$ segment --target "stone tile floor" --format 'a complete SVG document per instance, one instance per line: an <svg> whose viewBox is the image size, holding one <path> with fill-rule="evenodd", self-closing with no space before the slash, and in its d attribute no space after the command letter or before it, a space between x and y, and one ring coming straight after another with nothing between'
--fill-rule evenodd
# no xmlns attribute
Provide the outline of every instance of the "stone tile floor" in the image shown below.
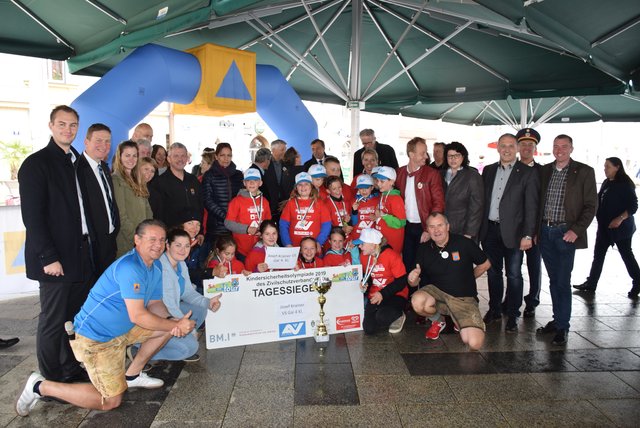
<svg viewBox="0 0 640 428"><path fill-rule="evenodd" d="M550 345L550 337L537 337L534 330L552 319L547 277L543 278L542 302L534 319L521 320L517 334L505 334L504 322L488 325L486 344L480 352L468 353L456 334L448 334L433 342L424 341L425 326L415 325L411 316L401 334L366 337L360 332L334 335L327 348L321 349L310 339L208 351L202 346L198 363L160 363L150 374L165 379L165 387L156 391L136 390L128 392L123 407L111 412L88 411L53 402L40 402L28 418L16 417L12 405L29 373L37 367L35 355L35 332L39 308L37 296L0 302L0 335L21 337L20 344L0 352L0 426L110 427L239 426L361 426L365 427L460 426L627 426L640 427L640 308L625 296L631 284L616 249L610 251L598 291L594 297L574 293L572 325L568 344L562 348ZM592 250L578 251L572 282L581 283L589 272ZM486 279L479 280L482 313L487 309Z"/></svg>

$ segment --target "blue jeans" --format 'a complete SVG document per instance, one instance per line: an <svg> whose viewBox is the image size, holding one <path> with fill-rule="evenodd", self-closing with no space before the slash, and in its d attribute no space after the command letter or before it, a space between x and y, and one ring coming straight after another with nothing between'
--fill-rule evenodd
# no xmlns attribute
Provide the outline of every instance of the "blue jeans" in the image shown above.
<svg viewBox="0 0 640 428"><path fill-rule="evenodd" d="M543 225L541 229L540 240L540 249L544 263L548 273L550 282L549 287L552 300L553 312L553 318L557 329L564 330L569 330L572 305L571 280L571 275L574 263L575 253L575 244L566 242L562 239L568 229L566 225L556 226L551 226Z"/></svg>
<svg viewBox="0 0 640 428"><path fill-rule="evenodd" d="M529 250L526 250L526 261L528 270L529 282L529 294L524 297L525 304L529 308L534 308L538 306L540 302L539 299L541 287L541 254L539 245L533 244Z"/></svg>
<svg viewBox="0 0 640 428"><path fill-rule="evenodd" d="M189 304L181 301L180 307L182 312L185 313L192 309L192 314L191 319L195 321L196 325L193 332L183 337L173 337L150 359L156 360L179 361L189 357L196 353L199 347L198 342L194 333L202 324L206 318L208 308Z"/></svg>
<svg viewBox="0 0 640 428"><path fill-rule="evenodd" d="M522 303L523 297L523 279L521 269L524 253L518 248L507 248L504 244L501 235L499 225L490 222L487 235L482 243L483 249L491 264L488 274L489 295L490 299L489 303L490 311L496 314L501 314L501 305L504 292L503 265L506 269L507 283L507 315L510 317L518 317L520 313L519 309Z"/></svg>

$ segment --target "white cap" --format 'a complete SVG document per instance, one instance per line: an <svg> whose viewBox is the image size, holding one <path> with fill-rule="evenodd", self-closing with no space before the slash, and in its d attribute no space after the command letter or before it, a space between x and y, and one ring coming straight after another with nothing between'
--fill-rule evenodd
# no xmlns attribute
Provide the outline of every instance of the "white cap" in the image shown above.
<svg viewBox="0 0 640 428"><path fill-rule="evenodd" d="M296 185L304 182L311 183L312 179L311 175L306 172L300 172L302 173L298 173L295 177L295 183Z"/></svg>
<svg viewBox="0 0 640 428"><path fill-rule="evenodd" d="M262 178L258 169L254 168L248 168L244 173L244 180L262 180Z"/></svg>
<svg viewBox="0 0 640 428"><path fill-rule="evenodd" d="M375 178L383 180L395 180L397 176L396 177L396 172L393 168L386 166L381 166L378 170L374 175L374 179Z"/></svg>
<svg viewBox="0 0 640 428"><path fill-rule="evenodd" d="M376 229L370 228L366 228L361 231L359 238L353 241L353 244L355 245L364 244L362 243L380 244L383 236L381 232Z"/></svg>
<svg viewBox="0 0 640 428"><path fill-rule="evenodd" d="M370 175L366 174L362 174L357 177L356 186L356 188L367 188L373 186L373 179Z"/></svg>
<svg viewBox="0 0 640 428"><path fill-rule="evenodd" d="M318 164L314 164L309 167L308 172L313 178L322 178L327 177L327 175L326 168L322 165Z"/></svg>

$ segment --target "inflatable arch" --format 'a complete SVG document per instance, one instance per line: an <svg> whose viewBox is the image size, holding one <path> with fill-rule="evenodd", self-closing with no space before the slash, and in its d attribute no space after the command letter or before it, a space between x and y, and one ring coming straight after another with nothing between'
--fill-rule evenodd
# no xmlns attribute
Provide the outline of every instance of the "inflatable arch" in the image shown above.
<svg viewBox="0 0 640 428"><path fill-rule="evenodd" d="M72 102L71 106L78 111L81 119L77 137L72 145L79 151L84 150L84 137L89 126L100 121L112 129L111 159L119 143L129 138L129 131L163 101L189 104L198 92L202 75L200 63L193 55L173 49L151 44L137 49ZM278 137L297 149L301 154L303 161L311 157L310 142L318 136L317 123L296 93L276 67L266 65L256 65L256 92L257 112ZM249 141L231 142L234 147L246 143L248 148Z"/></svg>

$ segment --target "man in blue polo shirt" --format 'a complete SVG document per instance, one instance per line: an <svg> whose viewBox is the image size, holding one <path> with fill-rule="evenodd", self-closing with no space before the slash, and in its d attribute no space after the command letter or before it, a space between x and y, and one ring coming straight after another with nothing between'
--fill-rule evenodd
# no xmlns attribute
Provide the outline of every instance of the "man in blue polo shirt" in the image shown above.
<svg viewBox="0 0 640 428"><path fill-rule="evenodd" d="M37 402L44 396L57 398L83 408L109 410L119 406L127 387L160 388L163 384L162 380L149 377L141 370L147 362L172 336L182 337L192 332L195 322L189 319L191 311L180 319L172 319L162 301L162 269L158 260L165 248L166 232L162 222L155 220L144 220L137 228L134 238L135 248L117 260L104 272L90 292L89 296L74 320L75 336L70 331L71 347L78 361L83 362L92 383L66 384L47 380L37 372L32 373L16 403L16 412L21 416L27 416ZM126 347L136 343L143 343L129 367L125 369L125 357Z"/></svg>

